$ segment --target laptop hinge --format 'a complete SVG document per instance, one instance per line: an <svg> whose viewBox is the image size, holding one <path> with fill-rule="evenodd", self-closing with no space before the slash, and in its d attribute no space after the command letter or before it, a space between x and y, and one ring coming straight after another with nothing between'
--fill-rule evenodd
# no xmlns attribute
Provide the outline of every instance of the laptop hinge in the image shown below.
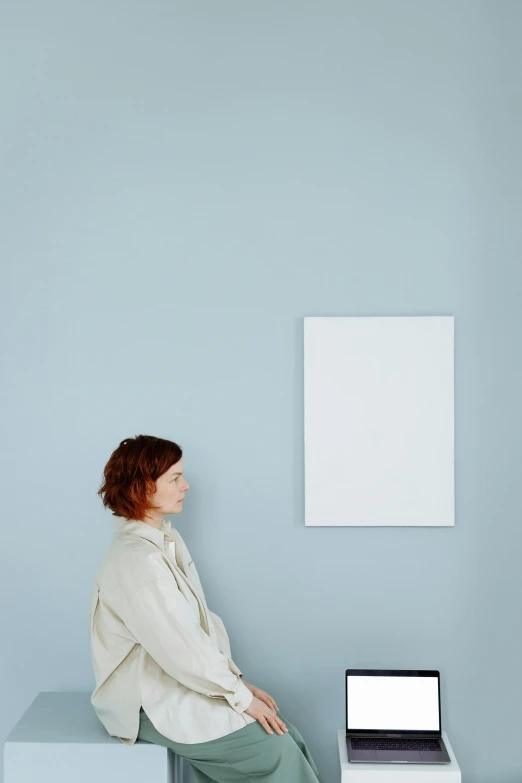
<svg viewBox="0 0 522 783"><path fill-rule="evenodd" d="M388 738L389 737L408 739L412 738L415 739L430 739L435 738L442 739L442 734L428 735L416 734L414 735L398 733L374 734L363 734L365 735L357 734L353 734L348 730L345 735L352 737Z"/></svg>

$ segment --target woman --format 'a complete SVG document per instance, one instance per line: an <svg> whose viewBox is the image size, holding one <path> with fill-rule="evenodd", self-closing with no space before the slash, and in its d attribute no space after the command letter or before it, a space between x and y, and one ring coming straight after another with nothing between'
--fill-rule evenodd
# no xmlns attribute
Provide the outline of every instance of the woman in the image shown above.
<svg viewBox="0 0 522 783"><path fill-rule="evenodd" d="M151 436L142 435L123 440L108 460L99 494L114 516L114 534L96 575L90 614L91 651L96 684L90 701L108 733L130 746L138 739L168 747L191 763L198 781L226 783L254 778L260 783L323 783L309 751L298 730L283 716L273 698L263 690L244 681L242 673L232 659L228 635L221 619L208 608L196 567L181 536L164 514L180 514L189 485L185 478L181 447L173 442Z"/></svg>

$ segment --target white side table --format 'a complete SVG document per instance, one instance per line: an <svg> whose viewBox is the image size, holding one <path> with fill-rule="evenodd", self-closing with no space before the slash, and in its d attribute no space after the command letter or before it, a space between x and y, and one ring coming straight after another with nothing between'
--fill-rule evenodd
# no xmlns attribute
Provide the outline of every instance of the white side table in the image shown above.
<svg viewBox="0 0 522 783"><path fill-rule="evenodd" d="M461 772L445 731L442 729L442 737L451 760L451 764L410 764L392 763L388 764L380 763L354 763L348 761L346 743L346 734L345 729L338 729L338 743L340 767L340 783L461 783Z"/></svg>

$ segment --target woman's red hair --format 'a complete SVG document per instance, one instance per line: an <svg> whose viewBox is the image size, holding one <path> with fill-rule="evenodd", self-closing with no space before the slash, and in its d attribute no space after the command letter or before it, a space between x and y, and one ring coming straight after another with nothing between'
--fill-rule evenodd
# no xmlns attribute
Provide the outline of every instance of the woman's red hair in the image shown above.
<svg viewBox="0 0 522 783"><path fill-rule="evenodd" d="M104 481L97 494L102 496L103 505L111 509L114 515L122 516L129 520L143 520L147 511L159 508L150 504L147 499L148 495L154 493L156 480L181 459L182 451L179 445L171 441L148 435L138 435L134 438L125 438L112 454L104 469Z"/></svg>

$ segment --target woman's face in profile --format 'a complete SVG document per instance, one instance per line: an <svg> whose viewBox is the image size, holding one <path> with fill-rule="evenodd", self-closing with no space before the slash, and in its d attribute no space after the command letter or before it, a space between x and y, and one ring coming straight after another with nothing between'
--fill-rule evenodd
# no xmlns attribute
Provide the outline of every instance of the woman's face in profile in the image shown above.
<svg viewBox="0 0 522 783"><path fill-rule="evenodd" d="M183 459L181 458L177 463L172 466L162 475L156 481L156 492L149 498L154 505L162 507L157 513L166 514L176 514L182 512L184 497L189 488L189 484L184 478L184 472Z"/></svg>

